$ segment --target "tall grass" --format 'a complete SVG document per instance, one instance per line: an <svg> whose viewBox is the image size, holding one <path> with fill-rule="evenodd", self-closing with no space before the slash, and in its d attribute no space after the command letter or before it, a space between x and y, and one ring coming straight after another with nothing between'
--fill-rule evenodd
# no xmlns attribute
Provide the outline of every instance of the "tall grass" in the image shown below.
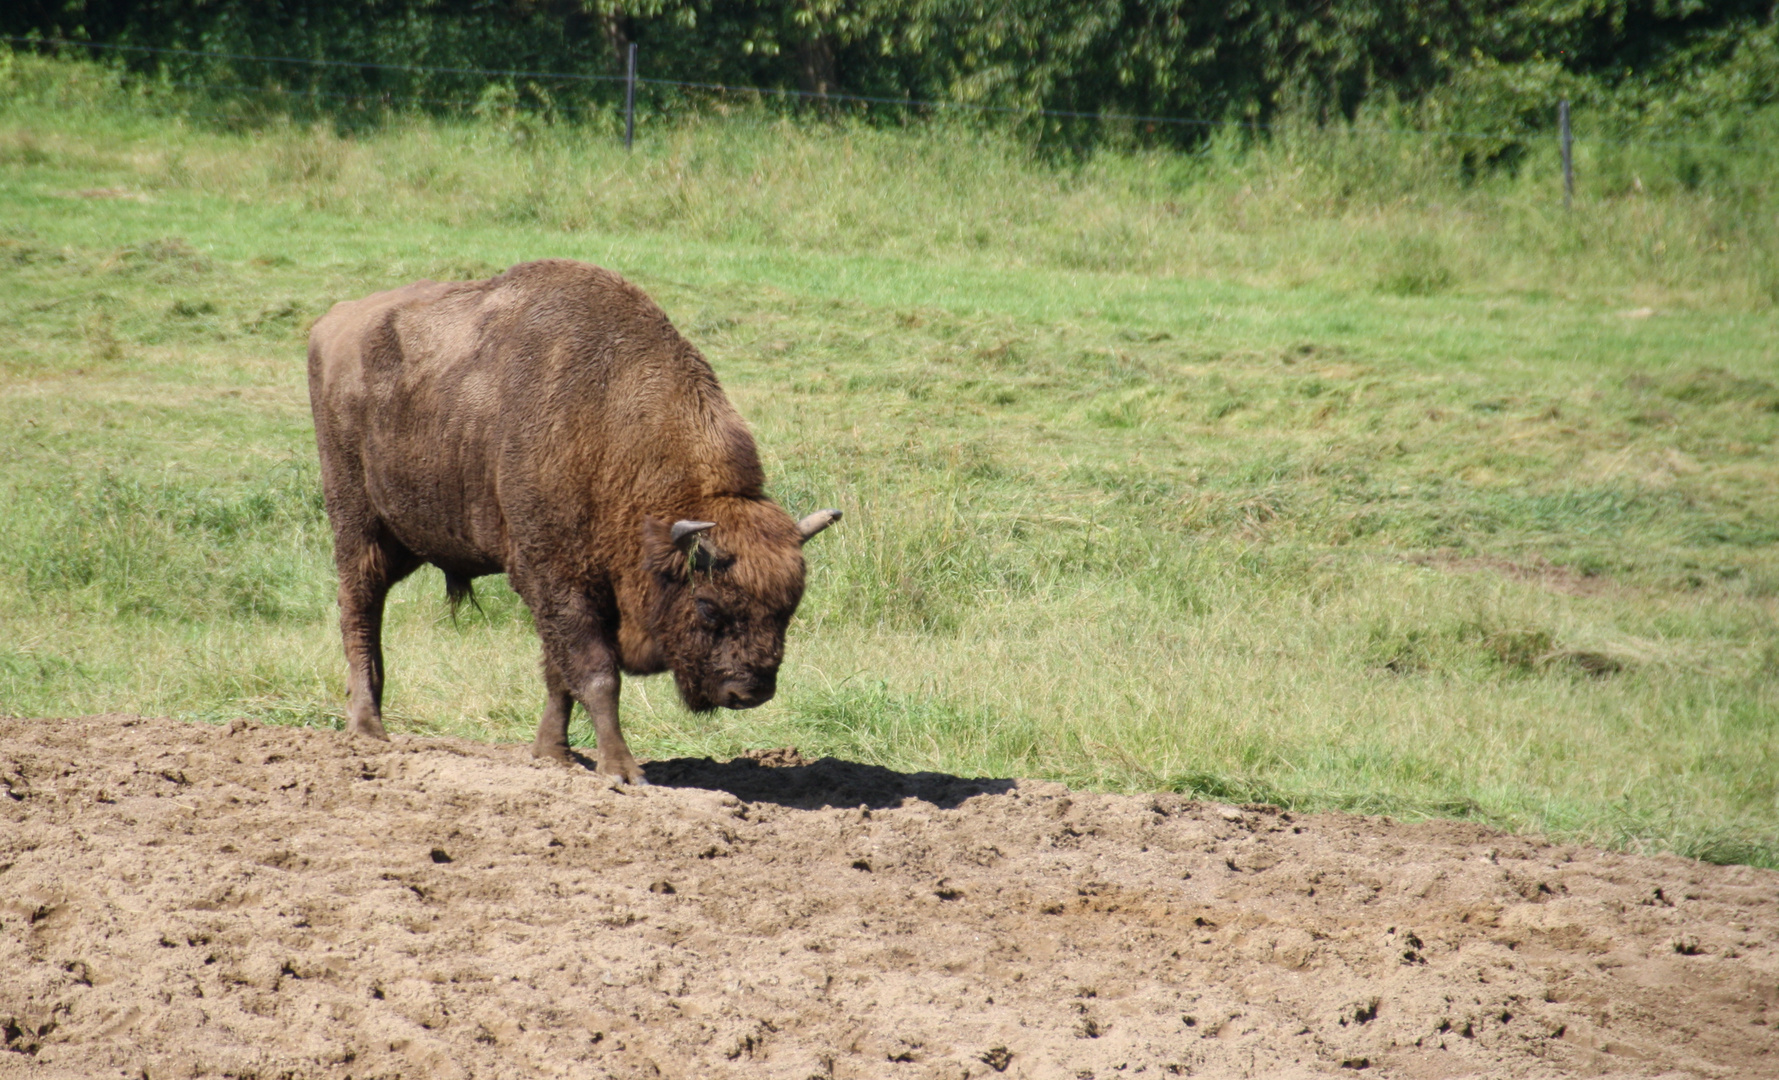
<svg viewBox="0 0 1779 1080"><path fill-rule="evenodd" d="M132 94L90 69L12 56L0 74L0 307L0 707L43 716L117 709L337 726L343 694L326 523L319 504L302 369L305 326L332 302L416 278L480 276L526 258L569 255L612 265L645 286L711 359L760 441L775 494L794 511L839 504L848 517L811 548L812 578L776 701L758 711L691 718L659 679L627 683L624 719L647 754L724 753L779 743L881 763L1410 815L1458 815L1603 842L1779 866L1779 467L1771 175L1734 158L1694 181L1631 148L1584 156L1577 209L1563 213L1549 155L1466 175L1465 149L1419 137L1383 113L1342 129L1290 127L1259 143L1226 131L1197 156L1123 152L1050 162L996 130L938 125L902 130L734 113L649 128L631 156L600 132L498 115L469 124L394 116L370 133L267 122L232 130ZM524 607L497 582L483 583L482 610L450 619L435 571L397 589L388 626L392 724L400 730L524 738L541 705L535 642Z"/></svg>
<svg viewBox="0 0 1779 1080"><path fill-rule="evenodd" d="M0 76L16 111L52 110L86 133L129 140L136 177L229 198L271 197L311 209L459 226L471 223L600 233L663 234L717 244L921 259L937 253L964 264L1189 276L1267 286L1358 288L1390 295L1539 292L1593 302L1636 302L1660 295L1666 303L1766 311L1779 301L1779 224L1770 212L1779 180L1779 109L1746 120L1734 141L1702 145L1583 137L1577 153L1579 212L1562 211L1559 154L1555 136L1530 146L1493 137L1420 132L1406 112L1383 103L1333 125L1289 114L1261 134L1234 125L1215 132L1200 153L1108 151L1060 164L1003 128L953 116L908 129L841 118L803 120L730 108L659 119L631 155L607 131L508 110L467 123L392 113L370 133L343 135L327 122L300 125L278 114L244 116L177 91L126 85L99 69L11 54L0 56ZM32 138L0 152L22 161L67 151L100 166L105 155Z"/></svg>

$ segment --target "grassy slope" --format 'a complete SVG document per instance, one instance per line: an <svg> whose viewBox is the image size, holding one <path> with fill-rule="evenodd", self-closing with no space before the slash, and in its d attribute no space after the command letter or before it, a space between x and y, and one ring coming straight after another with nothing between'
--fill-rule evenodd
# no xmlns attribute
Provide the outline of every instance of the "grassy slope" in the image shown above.
<svg viewBox="0 0 1779 1080"><path fill-rule="evenodd" d="M822 540L778 700L753 713L686 716L663 680L629 682L625 720L644 754L719 753L778 743L890 764L1412 814L1473 814L1510 826L1779 866L1779 554L1779 337L1771 314L1771 237L1710 194L1587 198L1571 220L1542 205L1534 181L1463 190L1372 162L1413 197L1364 198L1258 157L1227 162L1228 175L1163 159L1113 158L1059 174L990 139L791 129L738 119L659 134L631 159L571 132L410 125L352 143L298 129L226 137L144 118L59 68L37 72L0 123L0 544L0 699L8 712L48 715L116 709L335 724L343 683L302 373L303 331L328 303L423 276L477 276L532 257L576 256L617 268L645 286L710 357L760 439L776 493L795 510L840 504L849 518ZM526 614L498 581L483 582L483 611L452 624L431 570L397 590L389 646L396 728L524 738L541 701Z"/></svg>

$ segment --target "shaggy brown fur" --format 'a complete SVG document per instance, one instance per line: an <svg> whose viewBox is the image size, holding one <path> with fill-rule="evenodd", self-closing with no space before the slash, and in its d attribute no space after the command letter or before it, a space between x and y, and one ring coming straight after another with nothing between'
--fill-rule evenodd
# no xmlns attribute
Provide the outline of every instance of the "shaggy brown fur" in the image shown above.
<svg viewBox="0 0 1779 1080"><path fill-rule="evenodd" d="M688 708L753 707L772 697L787 625L802 595L805 569L800 545L839 515L827 510L798 523L766 497L755 444L704 360L646 295L609 271L566 259L521 264L488 281L417 284L334 306L310 332L309 377L327 510L334 529L343 637L350 670L350 729L380 739L383 670L379 635L388 588L425 562L442 568L454 598L478 575L503 572L531 609L542 641L548 696L534 751L568 760L566 729L573 700L581 700L595 722L599 768L636 783L644 779L617 726L618 675L671 671Z"/></svg>

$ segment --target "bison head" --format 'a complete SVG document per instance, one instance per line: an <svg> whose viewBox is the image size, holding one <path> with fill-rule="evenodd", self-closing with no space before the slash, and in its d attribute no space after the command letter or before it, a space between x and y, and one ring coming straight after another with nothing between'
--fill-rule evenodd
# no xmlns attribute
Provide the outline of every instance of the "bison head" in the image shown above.
<svg viewBox="0 0 1779 1080"><path fill-rule="evenodd" d="M749 502L720 515L722 522L683 519L670 524L652 517L644 522L645 553L657 585L649 632L674 678L683 704L700 713L718 707L745 709L762 705L774 695L787 627L805 587L801 545L841 517L839 510L820 510L797 523L771 502Z"/></svg>

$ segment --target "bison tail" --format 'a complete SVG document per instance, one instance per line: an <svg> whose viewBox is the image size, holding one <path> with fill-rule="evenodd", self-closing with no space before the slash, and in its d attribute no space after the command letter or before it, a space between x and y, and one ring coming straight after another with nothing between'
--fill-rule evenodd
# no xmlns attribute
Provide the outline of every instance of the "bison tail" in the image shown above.
<svg viewBox="0 0 1779 1080"><path fill-rule="evenodd" d="M446 571L445 576L446 594L452 618L455 622L460 607L467 600L476 611L482 612L474 593L473 582L471 578Z"/></svg>

